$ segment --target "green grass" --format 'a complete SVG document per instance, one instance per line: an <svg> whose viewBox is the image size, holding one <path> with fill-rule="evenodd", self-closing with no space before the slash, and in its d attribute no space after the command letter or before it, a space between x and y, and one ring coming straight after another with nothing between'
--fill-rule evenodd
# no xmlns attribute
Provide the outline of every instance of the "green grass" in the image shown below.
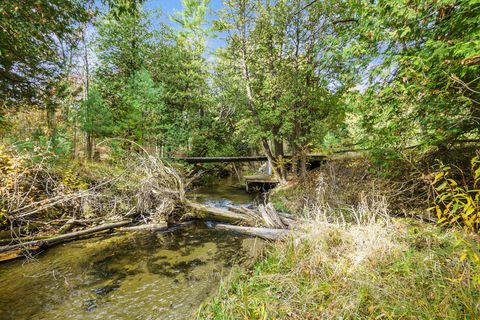
<svg viewBox="0 0 480 320"><path fill-rule="evenodd" d="M480 267L473 260L471 245L478 247L478 242L461 240L463 235L460 231L448 230L410 220L402 219L383 224L341 226L317 222L312 224L301 233L301 240L293 238L286 242L273 245L264 260L258 262L249 274L237 275L228 280L217 295L199 311L198 319L476 319L480 318L480 287L478 281Z"/></svg>

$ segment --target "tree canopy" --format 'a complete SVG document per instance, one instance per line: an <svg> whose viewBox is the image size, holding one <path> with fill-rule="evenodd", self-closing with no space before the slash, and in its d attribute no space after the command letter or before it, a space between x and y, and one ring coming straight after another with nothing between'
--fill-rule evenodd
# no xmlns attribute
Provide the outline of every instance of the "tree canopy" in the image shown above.
<svg viewBox="0 0 480 320"><path fill-rule="evenodd" d="M418 145L428 147L446 148L457 140L480 138L479 126L480 5L477 0L409 1L381 1L226 0L217 12L211 11L209 0L182 0L183 9L166 16L159 12L146 10L145 1L113 0L98 2L78 0L32 1L20 6L15 1L7 0L0 6L2 22L0 61L1 93L3 114L14 114L22 105L47 111L45 135L51 139L60 136L76 156L79 145L84 145L87 158L93 156L96 141L109 138L127 139L145 147L179 154L204 155L240 155L265 153L274 165L277 176L285 180L286 166L292 167L294 173L305 173L306 153L349 145L358 145L382 153ZM208 51L206 43L219 36L222 44L215 52Z"/></svg>

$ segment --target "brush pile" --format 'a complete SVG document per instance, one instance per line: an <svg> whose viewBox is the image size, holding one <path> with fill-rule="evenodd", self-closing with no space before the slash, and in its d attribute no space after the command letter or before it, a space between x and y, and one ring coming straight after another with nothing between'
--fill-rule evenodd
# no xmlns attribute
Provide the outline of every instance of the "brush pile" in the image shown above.
<svg viewBox="0 0 480 320"><path fill-rule="evenodd" d="M12 239L35 235L48 235L68 232L77 227L88 227L104 223L129 219L145 222L160 223L172 220L184 199L183 181L175 170L156 157L141 155L132 156L114 164L72 162L68 166L52 163L45 152L41 157L18 154L13 148L0 146L0 239Z"/></svg>

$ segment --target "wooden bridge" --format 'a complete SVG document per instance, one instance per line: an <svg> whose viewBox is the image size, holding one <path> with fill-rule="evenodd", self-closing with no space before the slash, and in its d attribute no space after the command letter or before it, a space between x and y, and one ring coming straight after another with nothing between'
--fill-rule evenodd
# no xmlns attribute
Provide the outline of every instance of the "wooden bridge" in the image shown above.
<svg viewBox="0 0 480 320"><path fill-rule="evenodd" d="M245 162L257 162L257 161L261 162L268 161L268 157L264 156L240 156L238 157L178 157L168 158L174 160L183 161L194 164L197 163L227 163L238 162L236 163ZM307 161L321 161L326 160L327 156L322 154L307 154ZM290 159L293 157L286 155L283 159Z"/></svg>
<svg viewBox="0 0 480 320"><path fill-rule="evenodd" d="M194 164L199 163L222 163L243 162L247 162L266 161L269 159L265 156L242 156L238 157L176 157L171 159L185 162Z"/></svg>
<svg viewBox="0 0 480 320"><path fill-rule="evenodd" d="M193 164L202 163L230 163L253 162L267 162L267 174L246 176L244 177L246 186L246 191L249 192L257 190L267 190L276 186L280 181L271 174L271 165L266 156L240 156L238 157L181 157L169 158L175 160L182 161ZM307 154L307 161L311 163L320 163L326 160L328 156L321 154ZM291 156L284 156L284 159L291 159Z"/></svg>

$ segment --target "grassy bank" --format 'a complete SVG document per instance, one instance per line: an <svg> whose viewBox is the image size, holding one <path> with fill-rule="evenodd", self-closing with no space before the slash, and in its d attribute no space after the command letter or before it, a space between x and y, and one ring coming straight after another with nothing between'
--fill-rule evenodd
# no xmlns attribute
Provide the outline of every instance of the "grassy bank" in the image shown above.
<svg viewBox="0 0 480 320"><path fill-rule="evenodd" d="M277 192L271 199L284 210L295 211L303 217L302 223L288 241L272 244L264 259L258 262L250 273L235 275L225 281L219 293L199 311L198 319L480 319L480 248L477 236L467 234L459 228L443 228L411 218L391 218L392 190L388 190L374 178L365 179L364 173L353 170L340 172L334 168L327 168L313 175L304 184L287 187ZM357 189L343 189L353 185L357 185Z"/></svg>
<svg viewBox="0 0 480 320"><path fill-rule="evenodd" d="M334 318L375 319L478 319L480 315L480 290L478 261L474 260L471 240L465 240L459 232L452 230L447 231L417 221L402 219L383 224L341 226L325 223L318 223L303 231L300 238L293 238L286 242L273 245L263 261L258 262L251 274L237 275L228 281L214 299L201 310L199 319L330 319Z"/></svg>

